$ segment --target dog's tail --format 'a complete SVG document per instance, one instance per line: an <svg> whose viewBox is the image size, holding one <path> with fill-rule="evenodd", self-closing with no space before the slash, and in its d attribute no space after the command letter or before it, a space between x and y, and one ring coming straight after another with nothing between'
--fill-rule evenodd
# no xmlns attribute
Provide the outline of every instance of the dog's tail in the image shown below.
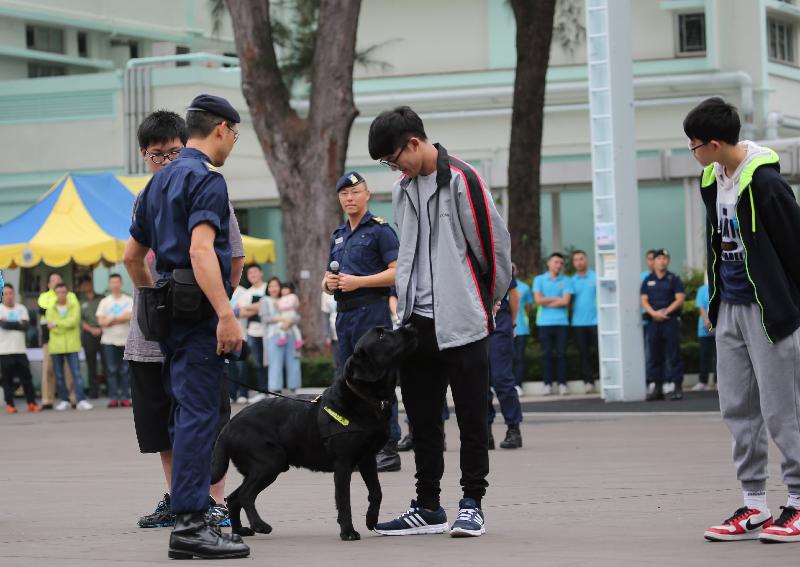
<svg viewBox="0 0 800 567"><path fill-rule="evenodd" d="M215 484L221 480L225 475L229 466L229 455L226 436L224 432L218 436L215 444L212 457L211 474L211 483Z"/></svg>

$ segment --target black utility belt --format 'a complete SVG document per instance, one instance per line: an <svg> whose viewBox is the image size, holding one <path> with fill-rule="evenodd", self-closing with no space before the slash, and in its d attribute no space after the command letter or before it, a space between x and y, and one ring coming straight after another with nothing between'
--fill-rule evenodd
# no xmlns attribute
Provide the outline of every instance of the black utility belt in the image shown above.
<svg viewBox="0 0 800 567"><path fill-rule="evenodd" d="M347 300L337 300L337 312L341 313L351 311L363 306L384 301L386 301L386 296L382 295L366 295Z"/></svg>
<svg viewBox="0 0 800 567"><path fill-rule="evenodd" d="M140 292L139 302L137 306L137 321L146 340L153 341L164 341L170 333L170 323L172 319L191 322L198 322L205 321L212 317L215 313L212 306L197 282L191 269L174 269L171 276L159 280L151 287L143 286L138 288Z"/></svg>

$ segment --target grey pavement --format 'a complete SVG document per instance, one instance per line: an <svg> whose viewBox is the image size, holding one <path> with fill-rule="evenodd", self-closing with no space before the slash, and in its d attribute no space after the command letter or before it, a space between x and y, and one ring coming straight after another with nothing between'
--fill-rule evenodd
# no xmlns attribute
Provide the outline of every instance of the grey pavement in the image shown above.
<svg viewBox="0 0 800 567"><path fill-rule="evenodd" d="M719 522L740 506L741 496L730 460L730 439L717 413L696 411L687 413L527 413L522 429L525 447L515 451L492 451L490 486L484 505L488 534L477 539L452 539L446 536L379 537L362 526L367 494L357 474L353 481L353 509L363 540L345 543L338 539L332 475L291 469L258 499L259 510L275 531L250 538L251 558L229 562L233 565L293 566L490 565L497 567L540 565L595 565L602 566L795 564L800 544L764 545L754 541L719 544L703 542L702 533L708 524ZM101 408L90 412L0 414L0 484L3 496L0 517L0 566L166 565L169 529L137 529L136 518L152 509L165 489L157 456L138 454L130 410ZM413 493L413 453L404 453L402 472L381 474L384 496L380 519L385 520L405 510ZM457 429L453 419L447 425L448 446L442 501L452 522L459 497ZM781 485L777 455L772 453L769 503L776 514L787 496ZM505 428L495 424L494 435L500 441ZM231 488L239 481L235 472L228 479Z"/></svg>

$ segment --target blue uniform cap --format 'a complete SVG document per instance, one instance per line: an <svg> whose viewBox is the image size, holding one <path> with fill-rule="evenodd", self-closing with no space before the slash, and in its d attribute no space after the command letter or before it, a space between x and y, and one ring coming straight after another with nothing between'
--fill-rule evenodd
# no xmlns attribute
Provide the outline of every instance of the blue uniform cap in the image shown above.
<svg viewBox="0 0 800 567"><path fill-rule="evenodd" d="M211 113L233 123L241 123L240 115L232 105L225 98L207 94L201 94L194 98L187 110L190 111L202 111Z"/></svg>
<svg viewBox="0 0 800 567"><path fill-rule="evenodd" d="M364 182L365 180L358 172L352 171L343 175L338 181L336 185L336 189L337 193L342 190L352 187Z"/></svg>
<svg viewBox="0 0 800 567"><path fill-rule="evenodd" d="M655 249L653 257L655 258L659 256L665 256L669 258L670 254L668 250L666 249Z"/></svg>

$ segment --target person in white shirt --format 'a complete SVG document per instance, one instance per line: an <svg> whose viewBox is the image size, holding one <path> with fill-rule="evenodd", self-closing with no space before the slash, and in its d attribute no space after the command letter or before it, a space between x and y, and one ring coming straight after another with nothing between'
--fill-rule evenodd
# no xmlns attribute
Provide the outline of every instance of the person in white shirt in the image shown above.
<svg viewBox="0 0 800 567"><path fill-rule="evenodd" d="M109 402L108 407L131 407L128 364L123 361L124 350L130 327L133 303L132 297L122 292L122 277L118 274L110 274L108 283L111 294L102 299L97 309L97 321L102 328L101 345L108 375L108 390Z"/></svg>
<svg viewBox="0 0 800 567"><path fill-rule="evenodd" d="M259 313L259 301L266 295L267 285L263 280L263 272L259 264L252 264L246 267L246 276L251 285L240 298L239 304L239 316L247 319L247 344L252 355L257 377L257 387L261 390L266 390L268 379L267 369L264 363L264 349L263 342L264 332ZM265 394L259 392L247 400L252 404L267 398Z"/></svg>
<svg viewBox="0 0 800 567"><path fill-rule="evenodd" d="M0 303L0 369L6 405L6 412L10 414L17 413L14 400L14 377L18 378L25 394L28 411L37 412L42 409L36 402L35 395L29 363L26 352L25 332L29 324L29 314L25 306L15 303L15 291L11 283L4 283L2 293L2 303Z"/></svg>

